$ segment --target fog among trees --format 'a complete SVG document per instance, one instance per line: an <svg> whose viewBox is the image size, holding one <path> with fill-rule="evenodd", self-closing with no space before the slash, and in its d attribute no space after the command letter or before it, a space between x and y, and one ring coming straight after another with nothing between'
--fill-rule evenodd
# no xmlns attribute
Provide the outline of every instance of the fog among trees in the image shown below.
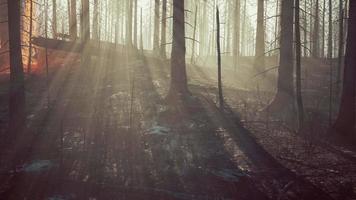
<svg viewBox="0 0 356 200"><path fill-rule="evenodd" d="M27 199L149 199L156 200L197 199L346 200L356 198L356 88L356 1L349 0L94 0L0 0L0 199L14 200Z"/></svg>

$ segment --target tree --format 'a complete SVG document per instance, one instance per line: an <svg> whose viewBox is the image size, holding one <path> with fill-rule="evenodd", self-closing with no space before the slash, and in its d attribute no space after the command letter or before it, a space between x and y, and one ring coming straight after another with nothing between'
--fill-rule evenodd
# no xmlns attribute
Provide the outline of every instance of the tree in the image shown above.
<svg viewBox="0 0 356 200"><path fill-rule="evenodd" d="M133 4L132 0L126 0L126 11L127 15L126 24L126 44L130 49L133 45L132 40L132 12Z"/></svg>
<svg viewBox="0 0 356 200"><path fill-rule="evenodd" d="M304 109L302 96L301 79L301 41L300 20L300 0L295 0L295 34L296 46L295 44L296 52L296 97L298 112L298 118L299 130L303 130L302 129L304 125Z"/></svg>
<svg viewBox="0 0 356 200"><path fill-rule="evenodd" d="M217 52L218 70L218 81L219 105L220 109L223 109L224 101L222 87L222 81L221 64L221 55L220 38L220 22L219 9L217 6L216 14L217 32L216 38L217 46Z"/></svg>
<svg viewBox="0 0 356 200"><path fill-rule="evenodd" d="M89 41L90 37L90 25L89 8L89 0L82 0L82 7L81 12L82 10L81 17L81 32L82 42L85 44Z"/></svg>
<svg viewBox="0 0 356 200"><path fill-rule="evenodd" d="M266 0L258 0L257 22L256 38L256 42L255 57L256 55L254 67L259 72L264 70L265 61L264 57L265 51L265 37L264 18L264 1Z"/></svg>
<svg viewBox="0 0 356 200"><path fill-rule="evenodd" d="M186 50L185 37L185 33L184 0L173 0L173 39L171 55L171 79L170 90L168 96L168 98L183 96L189 94L187 83L186 66L185 58Z"/></svg>
<svg viewBox="0 0 356 200"><path fill-rule="evenodd" d="M153 45L153 49L157 54L157 52L159 49L159 23L160 25L159 18L159 2L160 2L159 0L155 0L154 11L154 28Z"/></svg>
<svg viewBox="0 0 356 200"><path fill-rule="evenodd" d="M166 36L167 14L167 0L162 0L162 20L161 37L161 45L160 50L161 48L161 54L160 52L162 59L166 60Z"/></svg>
<svg viewBox="0 0 356 200"><path fill-rule="evenodd" d="M21 46L21 33L20 29L21 19L21 0L8 0L8 25L10 34L9 35L10 64L10 81L9 104L9 132L15 137L22 132L25 125L25 91L24 76L22 59Z"/></svg>
<svg viewBox="0 0 356 200"><path fill-rule="evenodd" d="M356 121L355 112L356 109L355 104L355 100L356 68L356 38L354 37L356 34L356 1L350 1L349 4L348 36L347 39L346 52L343 82L343 86L341 100L338 117L334 125L334 129L344 135L350 135L355 133L355 119Z"/></svg>
<svg viewBox="0 0 356 200"><path fill-rule="evenodd" d="M281 17L280 24L281 22L280 45L280 52L278 72L277 92L273 100L269 106L269 111L277 111L283 109L288 109L288 111L292 111L294 107L294 95L293 72L293 34L294 4L294 0L281 0Z"/></svg>
<svg viewBox="0 0 356 200"><path fill-rule="evenodd" d="M76 10L77 8L76 4L76 0L71 0L70 9L71 16L70 19L70 36L72 40L76 40L78 34L77 25L77 14Z"/></svg>
<svg viewBox="0 0 356 200"><path fill-rule="evenodd" d="M52 29L53 37L56 38L57 38L57 2L56 0L52 0Z"/></svg>
<svg viewBox="0 0 356 200"><path fill-rule="evenodd" d="M319 37L320 27L319 10L319 0L316 0L315 11L314 27L313 34L313 43L312 41L313 46L312 47L313 57L320 57L320 52Z"/></svg>
<svg viewBox="0 0 356 200"><path fill-rule="evenodd" d="M93 38L94 40L98 40L99 38L99 9L98 0L94 0L93 17Z"/></svg>
<svg viewBox="0 0 356 200"><path fill-rule="evenodd" d="M344 53L344 11L343 0L339 0L339 41L338 58L337 75L337 84L339 87L341 80L342 61L342 60Z"/></svg>
<svg viewBox="0 0 356 200"><path fill-rule="evenodd" d="M137 45L137 31L138 15L137 17L138 13L138 1L136 0L134 0L134 9L133 7L134 11L134 29L133 33L134 31L133 44L135 48L139 47Z"/></svg>
<svg viewBox="0 0 356 200"><path fill-rule="evenodd" d="M235 7L234 14L235 12L234 21L234 27L233 44L233 57L234 66L235 70L238 64L238 60L240 55L240 0L236 0L235 3Z"/></svg>

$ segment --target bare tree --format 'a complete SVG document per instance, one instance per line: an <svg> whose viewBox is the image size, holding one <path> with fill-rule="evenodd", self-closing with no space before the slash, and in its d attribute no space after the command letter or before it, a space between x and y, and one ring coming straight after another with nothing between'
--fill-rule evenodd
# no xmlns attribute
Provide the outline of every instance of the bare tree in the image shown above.
<svg viewBox="0 0 356 200"><path fill-rule="evenodd" d="M349 4L348 36L347 39L346 52L344 72L343 83L343 87L342 91L341 102L338 116L336 121L334 125L335 130L339 131L342 135L350 135L355 133L355 122L356 118L355 111L356 110L355 103L356 65L356 38L354 37L356 34L356 1L350 1Z"/></svg>
<svg viewBox="0 0 356 200"><path fill-rule="evenodd" d="M166 35L167 17L167 0L162 0L162 20L161 37L161 47L160 45L161 54L160 52L162 59L166 60Z"/></svg>
<svg viewBox="0 0 356 200"><path fill-rule="evenodd" d="M255 69L259 72L264 70L265 61L264 57L265 51L265 36L264 17L264 1L266 0L258 0L257 22L256 38L256 42L255 55L256 56L254 65Z"/></svg>
<svg viewBox="0 0 356 200"><path fill-rule="evenodd" d="M156 50L156 54L159 49L159 23L160 25L159 16L159 6L160 0L155 0L154 11L154 29L153 44L153 48L155 52Z"/></svg>
<svg viewBox="0 0 356 200"><path fill-rule="evenodd" d="M8 0L8 20L9 32L12 34L9 34L10 63L10 77L9 110L9 132L15 136L16 136L22 132L25 125L25 91L24 76L22 59L21 46L21 34L20 30L21 16L21 0Z"/></svg>
<svg viewBox="0 0 356 200"><path fill-rule="evenodd" d="M235 4L235 8L234 13L235 13L234 18L234 27L233 44L233 56L234 68L236 69L237 67L240 54L240 0L236 0L234 6Z"/></svg>
<svg viewBox="0 0 356 200"><path fill-rule="evenodd" d="M288 111L292 111L294 107L294 101L293 66L293 38L294 0L281 0L281 17L280 24L281 22L280 45L280 54L278 72L277 92L274 98L269 107L270 111L275 110L287 109Z"/></svg>
<svg viewBox="0 0 356 200"><path fill-rule="evenodd" d="M71 15L70 20L70 35L72 40L76 40L78 34L77 25L77 13L76 8L77 10L76 1L77 0L71 0L70 11Z"/></svg>
<svg viewBox="0 0 356 200"><path fill-rule="evenodd" d="M167 98L175 98L189 94L187 83L186 65L185 58L186 51L185 36L185 31L184 0L173 0L173 40L171 56L171 81L170 90Z"/></svg>
<svg viewBox="0 0 356 200"><path fill-rule="evenodd" d="M301 41L300 20L300 0L295 0L295 34L296 46L295 44L296 52L296 97L298 112L298 121L299 131L301 131L304 125L304 110L302 94L301 75Z"/></svg>

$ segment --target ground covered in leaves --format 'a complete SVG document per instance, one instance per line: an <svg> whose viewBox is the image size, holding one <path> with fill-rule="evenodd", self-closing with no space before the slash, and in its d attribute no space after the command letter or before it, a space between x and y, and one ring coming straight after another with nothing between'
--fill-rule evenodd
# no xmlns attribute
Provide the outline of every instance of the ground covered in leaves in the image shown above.
<svg viewBox="0 0 356 200"><path fill-rule="evenodd" d="M65 59L67 63L61 66L51 65L48 91L46 87L46 79L43 73L27 78L28 125L27 132L19 138L16 147L2 149L1 154L0 180L0 199L175 199L324 199L341 198L339 194L346 194L351 197L353 178L355 174L352 154L326 142L319 143L308 135L297 135L287 126L272 117L267 120L258 114L260 109L264 106L262 99L270 98L271 93L253 92L233 87L225 87L227 108L221 110L216 107L215 68L188 66L189 84L192 95L173 104L164 99L169 87L169 62L148 58L129 59L124 55L119 56L105 53L99 57L93 57L89 66L81 66L77 60ZM233 74L227 71L230 77L226 81L233 79ZM6 99L1 99L2 105L6 105ZM6 108L1 114L6 115ZM340 187L334 186L342 182Z"/></svg>

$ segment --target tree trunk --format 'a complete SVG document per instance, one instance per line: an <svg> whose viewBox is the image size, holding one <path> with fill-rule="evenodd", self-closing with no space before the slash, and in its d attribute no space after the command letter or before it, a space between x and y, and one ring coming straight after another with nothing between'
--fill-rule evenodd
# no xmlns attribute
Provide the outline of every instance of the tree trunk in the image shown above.
<svg viewBox="0 0 356 200"><path fill-rule="evenodd" d="M265 54L265 37L264 18L264 0L258 0L258 4L257 21L256 40L255 58L255 62L254 65L255 69L258 73L262 71L264 71L265 66L265 61L264 56L265 58L264 52Z"/></svg>
<svg viewBox="0 0 356 200"><path fill-rule="evenodd" d="M320 57L319 37L320 22L319 21L319 0L316 0L315 9L315 18L314 22L313 39L313 47L312 52L313 50L313 56L318 58L319 57Z"/></svg>
<svg viewBox="0 0 356 200"><path fill-rule="evenodd" d="M56 40L57 36L57 2L56 0L52 0L52 28L53 38L55 38Z"/></svg>
<svg viewBox="0 0 356 200"><path fill-rule="evenodd" d="M295 0L295 30L296 50L296 97L298 112L298 125L299 131L301 131L304 125L304 109L302 96L301 73L301 42L300 21L300 2L299 0Z"/></svg>
<svg viewBox="0 0 356 200"><path fill-rule="evenodd" d="M90 26L89 9L89 0L82 0L82 22L81 27L82 37L82 41L84 44L89 41L90 37Z"/></svg>
<svg viewBox="0 0 356 200"><path fill-rule="evenodd" d="M167 0L162 0L162 20L161 37L161 45L160 50L161 48L161 53L160 53L163 60L166 60L166 34L167 16Z"/></svg>
<svg viewBox="0 0 356 200"><path fill-rule="evenodd" d="M18 136L22 132L25 125L25 93L24 76L22 60L21 45L21 34L20 29L21 17L21 5L20 0L7 0L8 8L8 23L10 35L9 36L10 63L10 81L9 104L9 131L12 135L9 137L14 137Z"/></svg>
<svg viewBox="0 0 356 200"><path fill-rule="evenodd" d="M328 0L323 0L322 19L322 38L321 51L320 55L323 59L325 56L325 21L326 5L326 1Z"/></svg>
<svg viewBox="0 0 356 200"><path fill-rule="evenodd" d="M173 40L171 56L171 80L170 91L167 98L184 96L190 93L188 91L187 81L186 68L185 55L186 51L185 38L185 25L184 8L185 10L184 4L184 0L173 0Z"/></svg>
<svg viewBox="0 0 356 200"><path fill-rule="evenodd" d="M132 0L126 0L126 18L127 16L126 23L126 45L129 47L127 48L131 48L133 44L132 41Z"/></svg>
<svg viewBox="0 0 356 200"><path fill-rule="evenodd" d="M76 40L78 34L77 25L77 14L76 10L77 8L76 4L76 0L71 0L71 5L70 9L71 14L70 23L70 35L72 40Z"/></svg>
<svg viewBox="0 0 356 200"><path fill-rule="evenodd" d="M293 111L294 107L293 67L293 34L294 4L294 0L281 0L281 19L280 48L280 52L278 73L277 92L275 97L269 107L270 111L280 111L284 109L290 112ZM284 114L290 114L289 112Z"/></svg>
<svg viewBox="0 0 356 200"><path fill-rule="evenodd" d="M217 58L218 64L218 85L219 105L220 109L223 109L224 103L223 93L222 88L222 81L221 64L221 55L220 38L220 21L219 10L217 6L216 14L217 32L216 38L217 46ZM235 23L237 23L236 21Z"/></svg>
<svg viewBox="0 0 356 200"><path fill-rule="evenodd" d="M332 12L332 0L329 0L328 5L329 3L329 9L328 24L329 28L328 33L328 53L327 55L329 59L332 59L333 43L332 38L333 34L332 33L333 29Z"/></svg>
<svg viewBox="0 0 356 200"><path fill-rule="evenodd" d="M236 70L237 66L238 68L238 64L240 53L240 0L236 0L235 3L235 7L234 14L235 12L234 19L234 28L233 45L233 59L234 69Z"/></svg>
<svg viewBox="0 0 356 200"><path fill-rule="evenodd" d="M350 1L349 4L348 35L347 39L345 63L344 71L343 84L342 94L341 98L341 102L338 116L336 121L334 125L335 130L339 132L344 135L350 135L355 133L355 119L356 121L355 112L356 108L355 107L355 95L356 73L356 38L354 37L356 34L356 1Z"/></svg>
<svg viewBox="0 0 356 200"><path fill-rule="evenodd" d="M160 0L155 0L154 11L154 30L153 45L153 49L157 54L157 52L159 49L159 23L160 25L159 18L159 4Z"/></svg>
<svg viewBox="0 0 356 200"><path fill-rule="evenodd" d="M194 20L193 33L192 50L191 59L191 64L195 64L195 51L196 35L197 19L198 8L196 5L195 10L195 16Z"/></svg>
<svg viewBox="0 0 356 200"><path fill-rule="evenodd" d="M135 4L134 9L134 29L133 33L134 31L133 44L135 48L139 47L137 45L137 25L138 19L137 21L137 16L138 10L137 12L138 6L138 1L136 0L134 0L134 6Z"/></svg>
<svg viewBox="0 0 356 200"><path fill-rule="evenodd" d="M339 3L339 42L338 57L337 76L337 88L340 88L341 80L341 76L342 64L344 53L344 11L343 0L340 0Z"/></svg>
<svg viewBox="0 0 356 200"><path fill-rule="evenodd" d="M93 17L93 38L94 40L98 40L99 38L99 7L98 2L99 4L98 0L94 0ZM117 11L118 13L118 10Z"/></svg>
<svg viewBox="0 0 356 200"><path fill-rule="evenodd" d="M31 40L33 33L33 0L30 0L30 14L29 19L30 17L29 22L29 38L30 38L29 42L29 46L28 51L29 49L28 56L27 73L30 74L32 69L32 44Z"/></svg>

